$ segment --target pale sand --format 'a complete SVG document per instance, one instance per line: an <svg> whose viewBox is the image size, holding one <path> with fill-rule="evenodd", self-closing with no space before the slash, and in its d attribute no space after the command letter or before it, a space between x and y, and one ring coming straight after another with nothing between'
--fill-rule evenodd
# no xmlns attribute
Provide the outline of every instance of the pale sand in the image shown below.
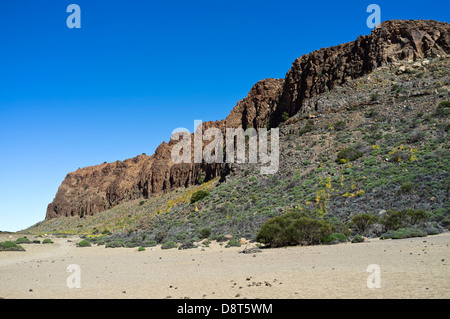
<svg viewBox="0 0 450 319"><path fill-rule="evenodd" d="M102 246L79 248L75 247L76 238L71 243L62 238L54 238L55 245L25 244L26 252L0 252L0 297L9 298L167 298L268 298L450 298L450 233L428 237L398 240L384 240L374 239L364 243L266 249L261 253L251 254L237 253L245 247L224 248L213 242L210 249L166 250L148 248L143 252L138 252L136 248L106 248ZM81 288L67 288L66 279L71 274L65 271L69 264L78 264L81 270ZM378 264L381 270L381 288L367 288L367 279L370 274L366 271L369 264ZM0 235L0 241L8 240L8 235Z"/></svg>

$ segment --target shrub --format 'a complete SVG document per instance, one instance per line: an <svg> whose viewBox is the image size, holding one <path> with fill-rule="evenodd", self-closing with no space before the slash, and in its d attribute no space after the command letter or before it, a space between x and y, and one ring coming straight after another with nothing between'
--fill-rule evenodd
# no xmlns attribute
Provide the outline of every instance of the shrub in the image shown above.
<svg viewBox="0 0 450 319"><path fill-rule="evenodd" d="M164 243L163 243L161 247L161 249L168 249L177 248L177 243L176 243L173 241L168 241Z"/></svg>
<svg viewBox="0 0 450 319"><path fill-rule="evenodd" d="M337 131L341 131L345 129L346 125L345 121L341 121L343 120L339 121L333 124L334 129Z"/></svg>
<svg viewBox="0 0 450 319"><path fill-rule="evenodd" d="M372 93L370 96L370 99L372 102L377 100L379 97L380 96L376 93Z"/></svg>
<svg viewBox="0 0 450 319"><path fill-rule="evenodd" d="M300 129L299 134L299 136L301 136L307 133L312 131L314 127L313 128L313 123L312 121L308 121L302 129Z"/></svg>
<svg viewBox="0 0 450 319"><path fill-rule="evenodd" d="M125 244L126 249L127 248L131 248L138 247L139 245L138 243L133 240L129 241L128 240Z"/></svg>
<svg viewBox="0 0 450 319"><path fill-rule="evenodd" d="M42 241L36 239L31 242L34 244L40 244L41 242Z"/></svg>
<svg viewBox="0 0 450 319"><path fill-rule="evenodd" d="M210 192L206 190L200 190L196 192L191 196L191 203L194 203L201 200L210 194Z"/></svg>
<svg viewBox="0 0 450 319"><path fill-rule="evenodd" d="M146 250L145 247L140 246L138 249L138 252L145 251Z"/></svg>
<svg viewBox="0 0 450 319"><path fill-rule="evenodd" d="M434 114L435 116L440 117L449 117L450 115L450 101L444 101L440 102Z"/></svg>
<svg viewBox="0 0 450 319"><path fill-rule="evenodd" d="M143 200L139 202L139 206L141 206L145 204L145 201Z"/></svg>
<svg viewBox="0 0 450 319"><path fill-rule="evenodd" d="M400 239L418 237L426 237L427 235L427 233L419 229L413 228L400 228L394 232L391 238L394 239Z"/></svg>
<svg viewBox="0 0 450 319"><path fill-rule="evenodd" d="M157 242L154 240L146 240L142 242L141 245L143 247L152 247L157 245Z"/></svg>
<svg viewBox="0 0 450 319"><path fill-rule="evenodd" d="M401 85L395 84L391 87L391 92L394 93L400 93L403 89Z"/></svg>
<svg viewBox="0 0 450 319"><path fill-rule="evenodd" d="M430 214L421 209L405 209L403 210L388 210L381 222L387 230L395 230L422 223L427 222Z"/></svg>
<svg viewBox="0 0 450 319"><path fill-rule="evenodd" d="M371 109L367 112L364 114L365 118L371 118L375 116L376 114L376 112L374 108Z"/></svg>
<svg viewBox="0 0 450 319"><path fill-rule="evenodd" d="M124 240L122 239L116 239L114 240L108 241L105 246L106 248L110 248L123 247L124 243Z"/></svg>
<svg viewBox="0 0 450 319"><path fill-rule="evenodd" d="M289 118L289 114L285 111L284 111L281 116L283 122L287 121Z"/></svg>
<svg viewBox="0 0 450 319"><path fill-rule="evenodd" d="M77 247L91 247L91 243L87 240L84 240L80 241L78 244L77 242Z"/></svg>
<svg viewBox="0 0 450 319"><path fill-rule="evenodd" d="M0 251L25 251L25 249L21 246L16 244L15 242L11 241L3 241L5 242L0 242Z"/></svg>
<svg viewBox="0 0 450 319"><path fill-rule="evenodd" d="M364 214L360 214L356 215L351 219L351 223L353 224L356 229L358 233L362 234L367 230L369 226L377 222L378 221L378 217L374 215L366 213Z"/></svg>
<svg viewBox="0 0 450 319"><path fill-rule="evenodd" d="M273 247L277 247L302 244L300 245L320 244L325 236L330 235L332 231L332 227L330 222L306 217L302 214L294 212L270 219L265 223L262 226L257 235L256 240L260 242Z"/></svg>
<svg viewBox="0 0 450 319"><path fill-rule="evenodd" d="M326 236L322 239L322 243L325 244L336 244L340 242L345 242L347 241L347 237L344 234L340 233L333 233L331 234Z"/></svg>
<svg viewBox="0 0 450 319"><path fill-rule="evenodd" d="M411 182L407 182L402 184L397 192L397 194L406 194L411 193L414 188L414 186Z"/></svg>
<svg viewBox="0 0 450 319"><path fill-rule="evenodd" d="M167 235L167 231L163 230L162 230L158 232L157 232L155 236L155 239L158 244L161 243L165 239Z"/></svg>
<svg viewBox="0 0 450 319"><path fill-rule="evenodd" d="M337 154L336 163L342 164L351 161L353 161L363 156L363 153L351 147L347 148L342 150ZM341 161L344 160L346 161Z"/></svg>
<svg viewBox="0 0 450 319"><path fill-rule="evenodd" d="M415 129L412 134L407 138L407 142L410 143L416 143L421 141L425 138L425 134L423 130L419 129Z"/></svg>
<svg viewBox="0 0 450 319"><path fill-rule="evenodd" d="M51 239L47 238L43 240L42 243L43 244L53 244L54 243Z"/></svg>
<svg viewBox="0 0 450 319"><path fill-rule="evenodd" d="M203 228L199 230L199 235L200 233L201 238L208 238L211 234L211 228Z"/></svg>
<svg viewBox="0 0 450 319"><path fill-rule="evenodd" d="M25 237L21 237L16 239L15 243L18 244L28 244L32 243L26 236Z"/></svg>
<svg viewBox="0 0 450 319"><path fill-rule="evenodd" d="M234 247L240 247L241 245L241 243L239 239L235 238L231 238L228 242L226 246L225 247L225 248Z"/></svg>
<svg viewBox="0 0 450 319"><path fill-rule="evenodd" d="M364 242L364 238L362 236L358 235L356 235L356 237L355 235L351 241L353 243L357 243Z"/></svg>

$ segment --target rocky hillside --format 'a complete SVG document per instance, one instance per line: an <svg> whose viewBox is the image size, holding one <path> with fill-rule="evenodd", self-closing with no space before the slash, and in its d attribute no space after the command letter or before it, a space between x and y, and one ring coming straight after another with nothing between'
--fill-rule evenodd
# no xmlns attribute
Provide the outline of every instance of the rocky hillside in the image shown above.
<svg viewBox="0 0 450 319"><path fill-rule="evenodd" d="M72 217L46 220L28 229L33 234L54 233L87 235L108 247L150 245L155 243L175 242L185 247L190 247L207 233L211 239L238 238L254 239L262 224L270 218L290 212L308 212L321 215L326 220L331 222L336 232L348 234L348 227L356 234L372 237L380 235L387 230L379 223L363 230L355 229L351 219L364 213L381 220L390 210L418 209L427 212L427 222L421 225L421 230L430 235L450 229L450 120L450 58L442 56L413 62L400 61L381 67L366 75L337 86L332 90L310 99L309 103L332 106L326 111L304 114L300 111L280 125L280 169L276 175L259 175L259 165L233 165L225 178L220 182L216 179L195 186L177 188L167 193L121 203L115 207L86 218ZM208 191L206 197L194 203L190 199L199 191Z"/></svg>
<svg viewBox="0 0 450 319"><path fill-rule="evenodd" d="M215 127L275 127L280 123L286 115L306 115L315 112L323 113L344 106L348 107L351 98L344 94L341 99L333 101L326 97L328 93L339 87L365 76L378 68L400 62L408 62L447 56L450 52L450 24L433 21L385 21L369 35L360 37L352 42L312 52L297 59L294 63L284 79L268 79L260 81L253 86L247 97L237 103L227 118L221 121L203 123L204 128ZM131 159L84 168L68 174L59 188L54 200L48 207L46 219L64 216L83 216L93 215L131 200L146 199L155 194L163 194L177 188L190 186L219 177L223 180L233 168L225 164L173 164L170 155L174 140L160 145L152 156L140 155Z"/></svg>

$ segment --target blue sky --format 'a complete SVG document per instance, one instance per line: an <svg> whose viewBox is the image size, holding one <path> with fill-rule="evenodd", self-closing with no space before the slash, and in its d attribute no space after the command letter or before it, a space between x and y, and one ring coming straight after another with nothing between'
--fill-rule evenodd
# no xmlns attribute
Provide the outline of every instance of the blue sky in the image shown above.
<svg viewBox="0 0 450 319"><path fill-rule="evenodd" d="M172 130L179 127L192 128L194 119L211 120L223 119L240 99L244 98L254 83L268 77L283 78L296 58L317 49L355 40L360 35L369 34L366 7L373 2L381 6L381 21L392 19L431 19L448 22L449 5L447 1L365 1L361 0L343 1L248 1L242 0L176 1L10 0L0 0L0 230L18 231L44 219L47 205L51 202L66 174L79 168L133 157L144 152L150 155L163 140L168 141ZM73 2L81 7L81 29L68 29L66 7Z"/></svg>

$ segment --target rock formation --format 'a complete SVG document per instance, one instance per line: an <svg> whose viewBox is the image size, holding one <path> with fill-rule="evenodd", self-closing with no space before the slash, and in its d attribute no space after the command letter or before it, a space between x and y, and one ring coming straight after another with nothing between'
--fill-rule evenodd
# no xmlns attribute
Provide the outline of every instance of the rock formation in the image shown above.
<svg viewBox="0 0 450 319"><path fill-rule="evenodd" d="M216 127L224 131L225 127L233 128L240 127L246 128L251 127L259 128L269 126L274 127L282 121L282 115L285 111L291 116L299 112L303 114L324 111L324 107L312 98L328 91L350 79L358 78L381 66L398 61L412 61L450 54L450 25L444 22L417 20L419 21L394 20L384 22L374 29L370 35L358 37L355 41L328 48L318 50L296 59L287 73L285 79L266 79L256 83L245 98L237 103L225 120L203 123L203 128ZM81 216L92 215L129 200L144 198L179 187L184 187L198 183L199 176L206 181L214 177L226 175L230 169L229 164L175 164L171 158L171 151L175 141L160 144L152 156L141 155L121 162L109 163L83 168L68 174L59 188L54 200L48 206L46 219L62 216Z"/></svg>

